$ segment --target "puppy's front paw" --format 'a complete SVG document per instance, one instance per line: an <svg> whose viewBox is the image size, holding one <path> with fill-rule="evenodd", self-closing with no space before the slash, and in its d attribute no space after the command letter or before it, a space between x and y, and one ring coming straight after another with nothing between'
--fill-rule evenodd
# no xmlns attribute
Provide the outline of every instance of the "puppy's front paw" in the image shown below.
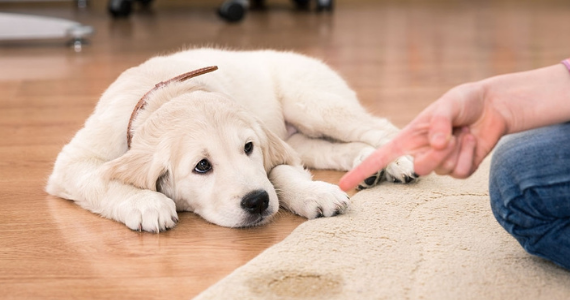
<svg viewBox="0 0 570 300"><path fill-rule="evenodd" d="M138 193L123 203L120 209L123 214L122 220L126 226L133 230L140 231L145 231L157 233L166 230L175 226L178 220L175 204L171 199L162 194L150 191L144 191Z"/></svg>
<svg viewBox="0 0 570 300"><path fill-rule="evenodd" d="M410 156L403 156L388 165L385 170L386 181L402 183L409 183L415 181L419 176L414 172L413 163L413 158Z"/></svg>
<svg viewBox="0 0 570 300"><path fill-rule="evenodd" d="M287 208L297 214L306 218L311 219L322 217L332 217L344 213L349 206L350 198L336 185L320 181L311 181L298 192L295 197L295 200L290 203Z"/></svg>

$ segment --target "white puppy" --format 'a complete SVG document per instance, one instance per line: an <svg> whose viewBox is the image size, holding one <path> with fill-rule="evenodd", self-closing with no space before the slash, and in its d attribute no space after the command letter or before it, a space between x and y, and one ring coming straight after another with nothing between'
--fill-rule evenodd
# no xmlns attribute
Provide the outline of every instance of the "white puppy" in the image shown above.
<svg viewBox="0 0 570 300"><path fill-rule="evenodd" d="M231 227L252 226L267 223L281 206L306 218L327 217L344 212L350 200L336 185L311 180L311 174L302 166L318 169L350 170L397 133L398 129L386 120L371 116L360 105L355 94L339 76L323 63L305 56L288 52L264 51L241 52L212 49L196 49L151 59L139 66L125 71L105 92L85 125L59 155L47 186L47 193L72 200L90 211L126 224L130 229L156 232L174 227L178 220L176 211L192 211L215 224ZM365 182L362 187L374 185L384 178L391 181L410 182L416 178L410 157L402 157ZM220 70L206 69L175 77L208 66L218 66Z"/></svg>

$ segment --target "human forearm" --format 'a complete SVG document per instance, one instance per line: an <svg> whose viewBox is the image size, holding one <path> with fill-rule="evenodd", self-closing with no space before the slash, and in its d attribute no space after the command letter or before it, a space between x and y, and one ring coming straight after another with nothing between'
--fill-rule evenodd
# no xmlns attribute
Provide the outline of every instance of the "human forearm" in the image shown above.
<svg viewBox="0 0 570 300"><path fill-rule="evenodd" d="M504 117L507 126L506 133L513 133L528 130L534 128L570 121L570 72L561 64L551 66L526 72L516 73L493 77L479 82L483 87L485 101Z"/></svg>

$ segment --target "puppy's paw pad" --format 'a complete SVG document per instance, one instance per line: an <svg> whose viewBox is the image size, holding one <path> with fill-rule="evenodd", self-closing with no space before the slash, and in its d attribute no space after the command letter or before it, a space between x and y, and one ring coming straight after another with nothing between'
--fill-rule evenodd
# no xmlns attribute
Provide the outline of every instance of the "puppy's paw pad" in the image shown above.
<svg viewBox="0 0 570 300"><path fill-rule="evenodd" d="M381 170L366 179L358 185L357 190L362 190L374 187L375 186L385 179L384 170Z"/></svg>

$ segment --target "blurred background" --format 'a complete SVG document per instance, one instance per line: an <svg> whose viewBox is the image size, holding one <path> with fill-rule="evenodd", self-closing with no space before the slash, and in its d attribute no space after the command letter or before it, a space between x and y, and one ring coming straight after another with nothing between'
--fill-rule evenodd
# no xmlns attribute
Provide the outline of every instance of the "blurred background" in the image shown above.
<svg viewBox="0 0 570 300"><path fill-rule="evenodd" d="M451 1L391 1L341 0L334 3L334 12L316 13L313 2L309 10L297 9L295 1L281 0L265 0L265 9L250 10L240 22L230 23L219 17L217 11L224 1L184 0L155 0L147 5L133 0L130 16L113 18L108 10L109 0L85 1L84 8L77 8L78 1L0 1L0 12L56 17L75 21L93 28L96 32L86 40L90 43L78 55L57 42L35 41L4 43L0 45L0 66L9 66L27 59L33 59L34 73L26 68L17 68L17 74L0 73L0 79L34 76L48 68L53 76L77 67L81 72L116 72L139 63L152 55L168 53L188 47L211 46L239 49L273 48L298 51L319 57L337 67L349 78L354 73L363 73L377 84L389 83L407 87L419 84L431 87L436 83L451 85L500 73L527 69L554 62L568 53L564 35L568 29L568 1L537 0L533 1ZM90 68L104 62L110 63L107 68L94 70Z"/></svg>
<svg viewBox="0 0 570 300"><path fill-rule="evenodd" d="M217 11L225 1L187 0L155 0L144 6L145 1L117 1L131 3L129 16L116 18L109 13L109 1L33 1L2 0L0 4L0 12L65 18L94 28L94 33L86 39L87 44L78 52L65 45L66 41L13 41L0 43L0 80L14 80L32 78L72 78L76 80L108 79L97 89L101 90L122 71L154 55L169 53L190 47L210 46L234 49L254 49L267 48L298 51L322 59L339 71L359 93L366 105L402 125L423 106L454 85L502 73L525 70L555 63L569 54L570 48L566 38L570 23L570 1L540 0L501 1L435 0L426 1L336 0L333 11L317 12L318 1L308 1L308 8L300 9L297 1L283 0L254 1L241 21L230 22L220 17ZM411 114L403 110L403 104L411 104ZM3 26L0 31L13 30L10 26ZM265 4L263 8L257 8L261 2Z"/></svg>

